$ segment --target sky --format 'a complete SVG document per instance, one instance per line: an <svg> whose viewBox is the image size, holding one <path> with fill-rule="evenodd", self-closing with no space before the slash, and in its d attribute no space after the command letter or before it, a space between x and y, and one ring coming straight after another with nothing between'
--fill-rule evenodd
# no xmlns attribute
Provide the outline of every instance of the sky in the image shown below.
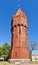
<svg viewBox="0 0 38 65"><path fill-rule="evenodd" d="M32 54L38 54L38 50L34 50L33 49Z"/></svg>
<svg viewBox="0 0 38 65"><path fill-rule="evenodd" d="M30 41L37 42L38 42L38 0L0 0L0 46L4 44L6 41L10 46L11 44L11 23L12 15L15 15L17 11L19 8L26 14L28 21L28 43L30 43Z"/></svg>

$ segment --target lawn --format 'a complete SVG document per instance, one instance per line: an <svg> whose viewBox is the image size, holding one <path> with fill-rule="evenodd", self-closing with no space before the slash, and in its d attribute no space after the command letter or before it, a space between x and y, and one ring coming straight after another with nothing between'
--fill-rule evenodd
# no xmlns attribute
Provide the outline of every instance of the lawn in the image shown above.
<svg viewBox="0 0 38 65"><path fill-rule="evenodd" d="M38 64L38 61L32 61L31 64Z"/></svg>
<svg viewBox="0 0 38 65"><path fill-rule="evenodd" d="M0 60L0 65L13 65L15 64L11 64L7 62L2 61L2 63Z"/></svg>

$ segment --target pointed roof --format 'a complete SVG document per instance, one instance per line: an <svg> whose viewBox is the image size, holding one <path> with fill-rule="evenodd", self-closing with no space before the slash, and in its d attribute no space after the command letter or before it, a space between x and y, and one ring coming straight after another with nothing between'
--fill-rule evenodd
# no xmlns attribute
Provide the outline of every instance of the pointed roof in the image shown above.
<svg viewBox="0 0 38 65"><path fill-rule="evenodd" d="M24 12L21 12L23 11L19 8L15 16L16 16L24 14Z"/></svg>

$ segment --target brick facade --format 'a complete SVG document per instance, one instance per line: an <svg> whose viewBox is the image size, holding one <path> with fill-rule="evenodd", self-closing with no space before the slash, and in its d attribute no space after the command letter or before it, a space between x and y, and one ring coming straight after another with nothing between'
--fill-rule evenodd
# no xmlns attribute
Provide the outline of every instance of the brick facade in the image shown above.
<svg viewBox="0 0 38 65"><path fill-rule="evenodd" d="M18 10L15 16L12 17L11 26L11 46L10 55L10 59L29 59L29 55L28 44L28 25L27 18L23 12L22 13L21 9L18 9Z"/></svg>

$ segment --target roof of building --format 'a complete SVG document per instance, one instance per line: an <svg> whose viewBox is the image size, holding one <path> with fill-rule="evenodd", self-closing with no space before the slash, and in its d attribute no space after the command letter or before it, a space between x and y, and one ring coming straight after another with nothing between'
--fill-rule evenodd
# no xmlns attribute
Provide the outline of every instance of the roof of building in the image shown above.
<svg viewBox="0 0 38 65"><path fill-rule="evenodd" d="M32 54L32 56L38 56L38 54Z"/></svg>

